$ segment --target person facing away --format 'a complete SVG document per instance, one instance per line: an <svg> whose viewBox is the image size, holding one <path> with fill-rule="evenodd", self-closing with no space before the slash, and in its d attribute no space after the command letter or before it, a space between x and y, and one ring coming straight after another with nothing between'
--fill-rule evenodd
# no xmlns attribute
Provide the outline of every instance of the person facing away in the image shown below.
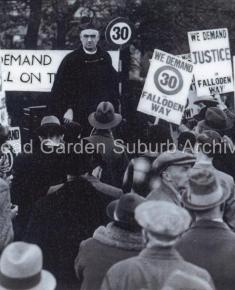
<svg viewBox="0 0 235 290"><path fill-rule="evenodd" d="M136 207L144 201L144 198L134 193L127 193L120 198L119 200L113 201L107 206L106 213L111 221L105 226L101 226L96 229L93 235L93 237L86 240L81 243L78 255L75 261L75 268L76 274L81 286L80 290L93 290L100 289L103 279L107 271L111 266L120 261L138 255L143 248L143 244L140 227L134 219L134 212Z"/></svg>
<svg viewBox="0 0 235 290"><path fill-rule="evenodd" d="M189 214L185 209L178 206L173 203L164 201L147 201L138 206L135 211L135 217L137 221L143 229L143 236L145 239L145 247L138 256L122 261L116 264L109 269L102 283L101 290L134 290L139 289L160 290L170 275L176 270L180 270L190 275L194 275L205 280L214 288L212 279L207 271L183 260L183 259L178 253L175 248L176 241L183 232L188 229L191 219Z"/></svg>
<svg viewBox="0 0 235 290"><path fill-rule="evenodd" d="M186 208L194 213L195 221L190 229L184 233L175 246L185 260L189 262L204 268L209 272L215 284L216 289L225 290L234 289L235 281L234 273L235 269L235 234L227 225L223 220L223 216L226 200L229 198L230 194L229 190L226 184L221 184L216 175L215 172L208 169L198 169L191 172L189 179L189 186L187 194L184 197L184 203Z"/></svg>

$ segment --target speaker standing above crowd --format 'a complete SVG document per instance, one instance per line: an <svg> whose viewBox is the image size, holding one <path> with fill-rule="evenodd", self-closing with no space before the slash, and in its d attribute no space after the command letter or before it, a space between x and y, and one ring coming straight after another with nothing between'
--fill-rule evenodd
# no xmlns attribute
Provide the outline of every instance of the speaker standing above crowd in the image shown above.
<svg viewBox="0 0 235 290"><path fill-rule="evenodd" d="M19 154L14 160L12 184L4 174L5 181L0 178L0 290L130 290L234 290L235 254L234 241L235 237L235 194L234 115L217 96L216 100L209 96L198 99L194 105L201 109L191 120L184 119L180 126L175 126L163 120L153 123L150 117L146 122L140 122L139 133L142 144L138 147L132 144L135 133L122 128L137 130L124 121L120 110L117 73L113 68L110 56L97 45L100 37L99 31L91 25L82 29L80 35L81 47L66 56L59 68L52 90L55 106L50 108L51 114L43 117L40 125L34 133L37 139L31 151ZM139 149L131 151L130 147Z"/></svg>

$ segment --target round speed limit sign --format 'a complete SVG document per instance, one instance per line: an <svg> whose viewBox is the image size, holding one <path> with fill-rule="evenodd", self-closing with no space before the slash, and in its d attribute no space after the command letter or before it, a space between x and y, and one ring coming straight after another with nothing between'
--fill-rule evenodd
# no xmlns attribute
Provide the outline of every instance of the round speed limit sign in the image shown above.
<svg viewBox="0 0 235 290"><path fill-rule="evenodd" d="M171 66L163 66L156 71L154 75L154 82L158 90L163 93L167 95L174 95L180 92L183 86L183 79L181 73L175 68Z"/></svg>
<svg viewBox="0 0 235 290"><path fill-rule="evenodd" d="M107 27L105 32L106 40L110 43L117 46L123 46L129 44L133 36L133 25L125 18L119 17L110 22Z"/></svg>

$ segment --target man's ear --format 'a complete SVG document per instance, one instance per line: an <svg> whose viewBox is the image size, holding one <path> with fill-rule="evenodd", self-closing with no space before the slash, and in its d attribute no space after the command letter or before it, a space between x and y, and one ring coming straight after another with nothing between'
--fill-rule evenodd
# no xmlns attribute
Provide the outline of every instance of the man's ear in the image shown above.
<svg viewBox="0 0 235 290"><path fill-rule="evenodd" d="M162 172L162 178L167 181L171 181L171 178L168 171L166 170Z"/></svg>

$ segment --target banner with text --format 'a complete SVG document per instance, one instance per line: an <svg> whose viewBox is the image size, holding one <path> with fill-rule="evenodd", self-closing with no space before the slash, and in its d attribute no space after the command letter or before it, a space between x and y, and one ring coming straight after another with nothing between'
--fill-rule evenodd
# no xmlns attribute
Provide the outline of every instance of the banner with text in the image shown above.
<svg viewBox="0 0 235 290"><path fill-rule="evenodd" d="M66 55L72 51L70 50L0 50L0 55L2 64L3 76L3 86L6 91L30 91L47 92L51 91L52 86L54 81L55 75L61 62ZM109 51L112 61L114 67L118 72L119 60L119 51Z"/></svg>
<svg viewBox="0 0 235 290"><path fill-rule="evenodd" d="M193 73L193 67L192 63L162 51L156 49L153 54L142 94L138 106L137 110L142 112L165 120L179 125L183 116L188 94L192 79Z"/></svg>
<svg viewBox="0 0 235 290"><path fill-rule="evenodd" d="M230 92L234 91L233 84L232 67L229 40L228 30L225 28L218 29L208 30L188 32L188 36L192 62L194 65L194 71L195 81L197 92L198 97L201 96L218 94Z"/></svg>

